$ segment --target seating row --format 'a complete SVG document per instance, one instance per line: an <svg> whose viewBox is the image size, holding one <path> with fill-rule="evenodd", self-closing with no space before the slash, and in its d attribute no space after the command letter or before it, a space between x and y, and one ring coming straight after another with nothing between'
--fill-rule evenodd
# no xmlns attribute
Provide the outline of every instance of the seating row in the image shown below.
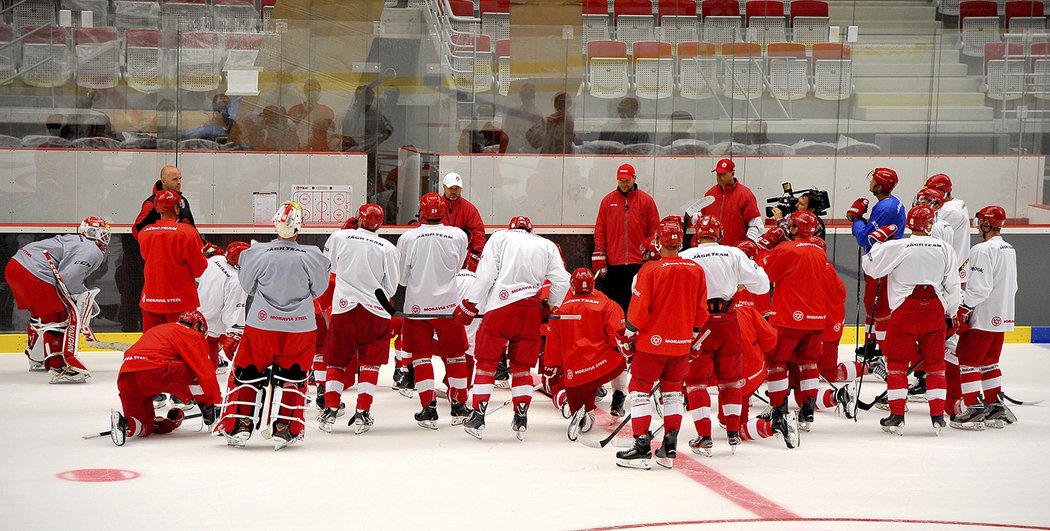
<svg viewBox="0 0 1050 531"><path fill-rule="evenodd" d="M1011 1L1006 3L1004 21L999 20L997 2L989 0L962 1L959 13L960 45L962 54L971 57L982 57L986 43L999 41L1003 32L1014 33L1042 33L1046 31L1047 20L1045 16L1043 3L1034 1Z"/></svg>
<svg viewBox="0 0 1050 531"><path fill-rule="evenodd" d="M1028 94L1043 100L1050 100L1050 42L1036 42L1027 47L1020 43L993 42L985 44L984 55L984 90L989 98L1003 101L1018 100Z"/></svg>
<svg viewBox="0 0 1050 531"><path fill-rule="evenodd" d="M253 0L56 0L4 0L4 7L8 7L9 18L0 22L9 22L13 27L40 26L59 23L57 15L60 9L71 10L74 26L87 26L81 19L81 13L87 11L92 13L91 27L114 26L121 32L133 28L191 31L246 32L257 32L266 28L276 0L263 1L262 18Z"/></svg>

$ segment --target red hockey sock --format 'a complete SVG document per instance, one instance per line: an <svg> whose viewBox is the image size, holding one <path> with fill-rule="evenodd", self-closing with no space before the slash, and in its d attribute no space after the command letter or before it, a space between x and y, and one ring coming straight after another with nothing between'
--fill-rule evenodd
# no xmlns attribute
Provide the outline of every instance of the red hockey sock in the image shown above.
<svg viewBox="0 0 1050 531"><path fill-rule="evenodd" d="M851 361L838 364L836 373L836 381L843 382L850 382L867 373L865 364L861 362Z"/></svg>
<svg viewBox="0 0 1050 531"><path fill-rule="evenodd" d="M359 376L358 391L356 410L370 411L378 380L379 374L379 366L373 365L360 366Z"/></svg>
<svg viewBox="0 0 1050 531"><path fill-rule="evenodd" d="M940 416L944 414L946 393L946 379L944 371L928 372L926 378L926 386L927 390L926 394L929 406L931 416Z"/></svg>
<svg viewBox="0 0 1050 531"><path fill-rule="evenodd" d="M335 367L328 367L326 370L326 377L331 378L325 384L324 402L327 408L332 408L337 409L341 403L341 397L344 390L345 368Z"/></svg>
<svg viewBox="0 0 1050 531"><path fill-rule="evenodd" d="M891 368L888 369L887 388L887 396L889 403L891 413L895 415L904 415L906 410L906 406L908 383L907 375L904 370Z"/></svg>
<svg viewBox="0 0 1050 531"><path fill-rule="evenodd" d="M785 404L788 388L788 374L785 365L770 365L767 371L767 388L769 395L770 403L774 408Z"/></svg>
<svg viewBox="0 0 1050 531"><path fill-rule="evenodd" d="M813 363L808 363L799 365L800 382L799 383L801 398L804 401L811 399L816 399L817 395L817 391L819 384L819 372L817 364Z"/></svg>
<svg viewBox="0 0 1050 531"><path fill-rule="evenodd" d="M449 398L453 401L460 403L465 403L468 395L467 364L465 355L447 359L446 364L447 376L449 387Z"/></svg>
<svg viewBox="0 0 1050 531"><path fill-rule="evenodd" d="M689 407L689 412L694 424L697 433L702 436L710 436L712 432L711 409L711 401L706 386L702 385L689 385L687 388L687 399Z"/></svg>
<svg viewBox="0 0 1050 531"><path fill-rule="evenodd" d="M412 364L414 371L416 392L418 392L420 404L425 407L436 401L436 396L434 390L434 373L432 363L429 355L413 355Z"/></svg>
<svg viewBox="0 0 1050 531"><path fill-rule="evenodd" d="M744 440L757 440L772 437L773 434L769 420L758 418L757 417L748 420L747 422L742 424L741 437Z"/></svg>
<svg viewBox="0 0 1050 531"><path fill-rule="evenodd" d="M946 408L949 414L956 414L950 407L961 400L961 389L960 370L957 357L951 352L946 353L945 375L946 379L946 400L947 404Z"/></svg>
<svg viewBox="0 0 1050 531"><path fill-rule="evenodd" d="M972 406L977 404L978 398L982 391L981 372L979 368L965 365L960 365L960 384L963 401L966 406Z"/></svg>
<svg viewBox="0 0 1050 531"><path fill-rule="evenodd" d="M314 355L312 362L311 369L312 375L315 383L319 385L324 383L327 379L327 366L324 362L323 358L323 354L319 353Z"/></svg>
<svg viewBox="0 0 1050 531"><path fill-rule="evenodd" d="M718 399L722 417L727 431L740 431L741 398L741 392L739 387L733 386L719 386Z"/></svg>
<svg viewBox="0 0 1050 531"><path fill-rule="evenodd" d="M533 379L530 371L526 370L524 371L516 371L511 374L512 394L513 403L516 409L520 406L524 406L525 410L531 405L533 386Z"/></svg>
<svg viewBox="0 0 1050 531"><path fill-rule="evenodd" d="M1001 371L998 364L995 364L981 367L981 381L984 397L985 404L991 404L999 401L999 394L1001 390Z"/></svg>
<svg viewBox="0 0 1050 531"><path fill-rule="evenodd" d="M472 389L472 405L473 409L479 409L482 403L488 404L493 387L494 379L495 364L491 364L493 366L484 368L480 364L475 375L474 383Z"/></svg>

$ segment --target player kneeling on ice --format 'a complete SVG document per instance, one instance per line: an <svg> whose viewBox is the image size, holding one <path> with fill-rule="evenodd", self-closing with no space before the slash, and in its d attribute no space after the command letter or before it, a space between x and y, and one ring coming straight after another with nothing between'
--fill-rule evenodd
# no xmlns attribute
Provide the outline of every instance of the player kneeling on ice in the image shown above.
<svg viewBox="0 0 1050 531"><path fill-rule="evenodd" d="M596 391L601 386L612 381L626 369L626 361L618 346L625 333L625 321L622 309L604 294L594 290L594 275L588 268L578 268L572 274L570 281L570 294L558 309L560 313L568 315L580 315L580 320L551 320L543 359L546 366L554 368L565 388L568 409L572 412L569 423L567 435L569 440L575 441L581 432L588 432L593 425L597 398Z"/></svg>
<svg viewBox="0 0 1050 531"><path fill-rule="evenodd" d="M658 380L662 390L665 433L661 447L657 450L658 464L670 469L676 454L676 448L683 410L682 384L689 371L688 362L691 351L700 349L700 330L708 319L707 292L704 271L696 262L678 256L684 236L680 220L665 220L660 223L657 234L661 259L645 263L636 277L627 316L625 345L627 350L634 350L629 387L634 448L616 453L618 467L650 469L651 413L649 395Z"/></svg>
<svg viewBox="0 0 1050 531"><path fill-rule="evenodd" d="M82 383L90 376L88 370L77 356L78 334L90 330L89 321L99 311L93 299L99 290L88 290L84 281L102 265L109 244L111 231L107 221L93 215L82 222L76 235L62 235L30 243L18 250L5 267L5 277L18 307L29 311L28 339L25 354L29 360L31 371L46 370L52 375L51 383Z"/></svg>
<svg viewBox="0 0 1050 531"><path fill-rule="evenodd" d="M913 236L907 239L890 240L897 227L889 225L872 233L872 248L862 262L864 272L874 278L887 277L887 288L891 313L884 348L888 371L887 383L890 415L879 422L885 432L903 435L909 368L921 362L926 374L927 396L932 424L936 434L945 426L944 413L946 392L945 369L945 319L955 314L960 302L960 284L954 249L947 243L929 236L935 217L934 211L926 205L918 205L909 210L905 221Z"/></svg>
<svg viewBox="0 0 1050 531"><path fill-rule="evenodd" d="M207 324L202 314L195 310L182 313L177 322L158 325L145 332L139 340L125 352L117 379L117 384L123 413L114 411L111 416L112 425L110 435L114 445L123 446L127 437L144 437L154 434L168 433L178 428L184 418L183 410L173 408L163 417L154 417L153 396L160 393L170 393L188 404L191 397L199 405L205 425L211 425L216 417L221 396L214 368L210 360L206 338Z"/></svg>

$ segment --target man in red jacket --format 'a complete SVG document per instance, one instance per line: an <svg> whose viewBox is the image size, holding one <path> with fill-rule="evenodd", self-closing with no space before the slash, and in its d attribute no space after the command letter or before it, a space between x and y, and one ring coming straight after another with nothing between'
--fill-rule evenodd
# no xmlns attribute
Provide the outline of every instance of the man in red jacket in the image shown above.
<svg viewBox="0 0 1050 531"><path fill-rule="evenodd" d="M142 310L144 332L159 324L175 322L182 312L194 310L200 306L195 280L207 269L208 262L201 250L200 235L192 225L178 222L180 198L178 192L162 190L155 194L155 205L161 219L139 232L140 252L145 262L144 273L144 285L139 305Z"/></svg>
<svg viewBox="0 0 1050 531"><path fill-rule="evenodd" d="M594 292L594 277L590 270L578 267L570 278L570 296L564 300L558 313L581 316L579 320L551 320L544 355L544 365L555 369L565 387L569 410L573 412L568 429L568 438L575 441L579 433L589 431L593 424L597 389L620 375L626 369L626 360L619 351L617 339L623 337L625 330L625 318L622 310L601 292Z"/></svg>
<svg viewBox="0 0 1050 531"><path fill-rule="evenodd" d="M703 214L716 217L721 223L723 230L722 245L732 246L746 239L757 240L761 234L764 224L754 195L751 190L735 179L735 163L729 159L720 159L713 171L716 175L716 183L704 194L714 198L715 202L701 210Z"/></svg>
<svg viewBox="0 0 1050 531"><path fill-rule="evenodd" d="M641 246L646 239L653 235L660 223L659 213L653 198L637 187L635 169L629 164L622 164L617 171L617 188L602 199L595 224L594 235L595 248L592 257L592 268L597 278L604 278L599 289L615 302L626 312L631 296L631 283L643 264Z"/></svg>
<svg viewBox="0 0 1050 531"><path fill-rule="evenodd" d="M170 393L187 402L192 398L198 402L206 424L211 425L218 412L216 404L222 400L214 368L209 358L206 337L207 325L202 314L194 309L179 315L178 322L159 325L146 332L124 355L117 382L123 413L115 411L111 414L111 439L116 446L123 446L128 436L146 437L153 433L167 433L176 429L183 419L183 410L171 409L165 417L154 417L153 395L161 393Z"/></svg>
<svg viewBox="0 0 1050 531"><path fill-rule="evenodd" d="M452 172L445 175L442 181L442 198L445 205L445 215L442 220L442 224L459 228L467 234L468 240L468 253L480 258L486 240L484 223L477 208L470 202L462 197L462 178L458 173Z"/></svg>

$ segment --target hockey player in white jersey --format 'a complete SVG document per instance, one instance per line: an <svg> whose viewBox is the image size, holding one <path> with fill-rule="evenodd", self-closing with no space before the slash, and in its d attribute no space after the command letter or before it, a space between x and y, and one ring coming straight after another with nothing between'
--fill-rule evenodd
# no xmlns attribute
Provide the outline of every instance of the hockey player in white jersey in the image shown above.
<svg viewBox="0 0 1050 531"><path fill-rule="evenodd" d="M325 254L331 262L336 279L328 337L325 344L324 360L326 367L325 407L317 418L321 431L330 432L337 416L344 384L348 371L358 371L358 395L355 415L349 421L357 434L365 433L374 422L371 412L380 367L389 361L390 315L377 298L377 292L389 297L395 292L399 281L400 253L394 245L376 233L385 218L383 208L375 204L364 204L357 211L358 228L339 230L331 235L325 245Z"/></svg>
<svg viewBox="0 0 1050 531"><path fill-rule="evenodd" d="M929 236L947 243L952 246L955 240L954 235L954 229L949 222L936 215L943 206L944 198L944 193L937 189L929 188L924 188L917 193L913 206L920 204L930 207L935 212L935 219L930 231ZM956 257L958 260L958 253Z"/></svg>
<svg viewBox="0 0 1050 531"><path fill-rule="evenodd" d="M486 309L478 334L475 355L477 364L472 397L473 410L464 425L465 431L480 440L485 424L485 414L493 387L496 367L504 351L508 350L514 410L512 428L520 440L527 429L527 416L533 385L531 370L538 361L541 340L540 329L544 307L553 313L566 296L569 286L569 275L564 266L562 258L553 242L532 233L532 222L525 216L516 216L510 221L508 230L496 232L486 243L478 267L477 276L455 311L455 320L468 325L478 314L481 307ZM549 299L541 300L538 295L545 280L551 282Z"/></svg>
<svg viewBox="0 0 1050 531"><path fill-rule="evenodd" d="M236 241L229 244L223 254L218 254L208 259L208 266L198 280L197 290L200 303L198 310L204 317L208 325L206 338L209 346L209 358L216 368L227 366L234 356L243 335L245 318L244 311L247 296L238 280L238 266L240 254L249 247L248 243ZM220 346L224 354L222 358L219 353Z"/></svg>
<svg viewBox="0 0 1050 531"><path fill-rule="evenodd" d="M457 291L461 300L466 295L466 291L477 277L476 273L480 258L480 253L468 252L463 268L456 274ZM481 319L475 319L465 327L468 343L468 348L465 354L467 366L465 386L469 394L472 381L475 364L474 352L476 345L477 332L481 323ZM451 389L446 374L446 385ZM479 308L480 313L484 314L484 308Z"/></svg>
<svg viewBox="0 0 1050 531"><path fill-rule="evenodd" d="M436 430L438 417L431 356L437 354L445 359L450 386L451 414L453 425L458 425L470 414L466 404L466 353L468 344L464 325L448 317L456 307L460 298L457 290L456 277L467 256L467 235L461 229L443 224L446 204L438 194L428 193L423 195L419 202L421 226L410 229L398 238L397 247L401 255L401 267L400 284L406 286L404 305L406 317L403 326L402 349L411 355L416 388L422 408L414 417L420 426Z"/></svg>
<svg viewBox="0 0 1050 531"><path fill-rule="evenodd" d="M924 187L941 191L944 195L940 209L936 211L937 219L946 221L952 228L952 240L951 245L956 254L960 269L961 282L966 283L966 268L962 266L969 259L970 243L970 216L965 202L961 199L954 197L952 193L952 182L946 174L940 173L932 176L925 182Z"/></svg>
<svg viewBox="0 0 1050 531"><path fill-rule="evenodd" d="M945 426L944 415L946 393L944 351L945 317L954 315L959 305L960 293L954 250L946 243L928 236L935 214L927 205L916 205L907 213L906 222L913 237L879 243L879 231L873 234L873 246L862 262L865 273L876 278L886 276L891 314L884 350L888 372L887 380L890 415L880 421L883 431L903 435L908 369L921 360L927 375L927 395L932 426L937 434ZM879 230L887 232L897 228L889 226Z"/></svg>
<svg viewBox="0 0 1050 531"><path fill-rule="evenodd" d="M256 427L265 425L264 437L273 437L274 449L279 450L302 439L305 433L304 419L308 370L315 350L316 322L314 314L314 300L327 289L330 263L317 247L298 244L297 239L302 223L302 209L298 203L287 201L280 206L273 219L278 238L269 242L254 244L239 256L239 282L252 301L246 312L245 332L233 365L234 386L226 393L221 430L230 446L244 447Z"/></svg>
<svg viewBox="0 0 1050 531"><path fill-rule="evenodd" d="M956 352L960 365L961 394L964 404L961 410L952 411L951 424L954 428L979 430L986 426L1000 428L1017 420L1001 399L1001 371L998 365L1005 334L1014 329L1015 295L1018 288L1017 281L1016 250L999 235L1006 220L1005 210L998 206L989 206L979 210L975 217L977 228L983 241L973 246L970 251L966 285L955 321L960 337ZM955 404L949 404L949 408L954 409ZM980 398L983 393L983 404Z"/></svg>
<svg viewBox="0 0 1050 531"><path fill-rule="evenodd" d="M78 335L98 309L92 300L99 290L89 290L85 285L85 280L103 264L109 243L111 231L109 224L102 218L90 216L79 225L78 234L57 236L30 243L19 249L5 266L5 279L18 307L29 311L28 341L25 352L30 364L30 370L46 370L52 375L51 383L82 383L90 376L88 370L77 356ZM58 271L57 276L51 262Z"/></svg>

